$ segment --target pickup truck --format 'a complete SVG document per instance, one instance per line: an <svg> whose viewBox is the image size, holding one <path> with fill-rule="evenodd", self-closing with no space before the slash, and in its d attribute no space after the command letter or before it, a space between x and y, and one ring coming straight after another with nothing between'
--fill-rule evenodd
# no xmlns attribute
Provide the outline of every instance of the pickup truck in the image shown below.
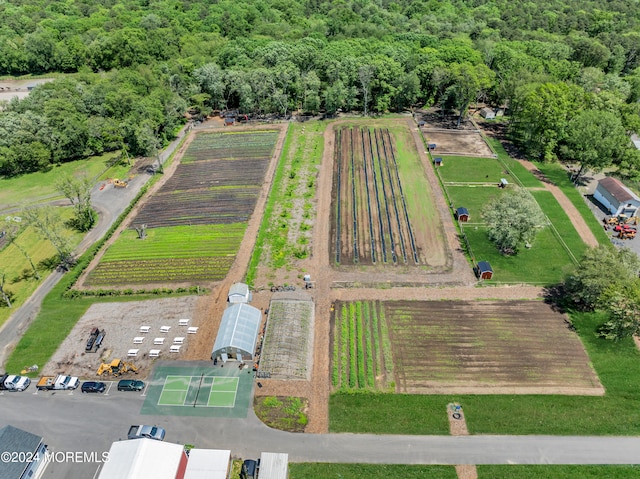
<svg viewBox="0 0 640 479"><path fill-rule="evenodd" d="M0 390L19 391L23 391L29 387L31 381L28 377L13 375L3 374L5 375L0 375Z"/></svg>
<svg viewBox="0 0 640 479"><path fill-rule="evenodd" d="M79 385L79 379L75 377L63 375L56 376L42 376L36 386L38 390L75 390Z"/></svg>
<svg viewBox="0 0 640 479"><path fill-rule="evenodd" d="M162 428L157 426L141 425L132 425L129 430L128 435L128 439L148 438L157 440L162 441L165 436L165 430Z"/></svg>

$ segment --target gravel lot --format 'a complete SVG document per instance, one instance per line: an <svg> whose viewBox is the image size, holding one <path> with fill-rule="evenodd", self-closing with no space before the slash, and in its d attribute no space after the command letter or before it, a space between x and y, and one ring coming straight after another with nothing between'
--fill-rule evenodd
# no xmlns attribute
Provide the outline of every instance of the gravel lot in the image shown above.
<svg viewBox="0 0 640 479"><path fill-rule="evenodd" d="M179 326L178 319L189 319L189 326L199 326L193 322L197 296L185 296L141 301L93 304L80 320L43 370L43 375L64 374L78 376L84 379L97 379L95 372L102 362L109 362L114 359L129 360L139 368L139 379L148 376L155 358L149 358L149 350L158 348L161 352L159 359L181 359L191 343L199 334L187 334L187 326ZM91 331L95 326L106 331L105 339L96 353L85 353L85 347ZM175 337L184 337L184 342L179 353L170 353L169 350ZM127 354L130 349L139 349L137 357L128 358ZM154 345L154 338L165 337L164 345ZM160 333L161 326L171 326L169 333ZM134 337L144 337L142 344L133 344ZM140 326L149 326L149 333L140 333Z"/></svg>

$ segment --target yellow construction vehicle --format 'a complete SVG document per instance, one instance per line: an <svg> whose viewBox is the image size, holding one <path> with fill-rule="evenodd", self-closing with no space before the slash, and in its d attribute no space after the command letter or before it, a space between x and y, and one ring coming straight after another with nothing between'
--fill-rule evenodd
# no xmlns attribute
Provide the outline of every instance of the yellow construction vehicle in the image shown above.
<svg viewBox="0 0 640 479"><path fill-rule="evenodd" d="M127 188L128 186L128 181L116 179L114 179L113 182L114 187L119 188Z"/></svg>
<svg viewBox="0 0 640 479"><path fill-rule="evenodd" d="M109 363L102 363L98 369L96 373L98 376L109 375L116 377L126 373L130 371L136 374L138 373L138 368L131 363L124 361L120 359L115 359Z"/></svg>

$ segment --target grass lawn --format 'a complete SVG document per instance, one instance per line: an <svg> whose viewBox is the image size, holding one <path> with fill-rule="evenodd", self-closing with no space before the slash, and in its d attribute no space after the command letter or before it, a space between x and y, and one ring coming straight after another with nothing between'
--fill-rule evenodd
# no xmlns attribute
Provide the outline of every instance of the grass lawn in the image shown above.
<svg viewBox="0 0 640 479"><path fill-rule="evenodd" d="M498 184L501 178L505 177L504 169L502 165L498 160L491 158L483 158L456 156L445 156L443 159L443 165L437 168L441 177L444 182L482 182Z"/></svg>
<svg viewBox="0 0 640 479"><path fill-rule="evenodd" d="M572 271L574 267L570 257L553 234L550 228L546 227L538 233L530 249L522 247L516 256L505 256L501 254L487 236L485 227L468 226L463 229L470 242L475 261L489 261L494 272L493 279L485 282L489 283L516 282L532 283L549 285L557 283L563 280L566 274Z"/></svg>
<svg viewBox="0 0 640 479"><path fill-rule="evenodd" d="M99 156L91 157L87 159L69 162L54 166L49 171L32 173L8 179L0 178L0 211L12 208L19 208L26 204L34 204L64 197L54 187L56 178L66 175L74 176L85 175L91 178L99 178L111 177L112 172L108 171L110 160L119 155L119 152L112 152ZM121 174L121 167L115 167L114 172Z"/></svg>
<svg viewBox="0 0 640 479"><path fill-rule="evenodd" d="M545 187L540 180L539 180L517 160L510 157L502 145L499 141L491 138L487 138L488 143L497 154L499 159L520 182L525 187Z"/></svg>
<svg viewBox="0 0 640 479"><path fill-rule="evenodd" d="M559 435L640 435L640 354L630 338L616 343L596 337L595 332L605 318L597 313L572 313L571 318L606 391L603 397L540 395L437 395L429 396L361 393L357 394L337 393L330 397L330 431L335 432L414 434L448 434L446 423L446 404L457 401L463 406L468 428L472 434L536 434Z"/></svg>
<svg viewBox="0 0 640 479"><path fill-rule="evenodd" d="M361 464L306 463L289 463L290 479L361 479L387 479L391 478L414 479L453 479L457 478L454 466L408 465Z"/></svg>
<svg viewBox="0 0 640 479"><path fill-rule="evenodd" d="M557 201L550 191L531 191L534 197L549 219L562 239L576 259L580 259L588 247L581 238L562 207Z"/></svg>
<svg viewBox="0 0 640 479"><path fill-rule="evenodd" d="M462 207L466 207L470 213L470 223L484 222L480 215L485 204L494 199L504 194L506 190L496 187L474 186L447 186L446 188L450 199L455 208Z"/></svg>
<svg viewBox="0 0 640 479"><path fill-rule="evenodd" d="M37 268L42 279L30 278L24 278L22 274L24 270L32 271L29 262L14 244L7 244L0 252L0 272L6 275L6 282L5 287L15 295L10 310L3 302L0 308L0 326L21 306L52 271L41 268ZM40 238L30 226L22 231L15 242L26 250L36 267L41 261L55 256L56 251L52 244L47 240ZM70 239L71 244L73 249L82 240L82 234L71 230L65 230ZM73 213L71 208L60 208L59 211L64 220L70 219Z"/></svg>
<svg viewBox="0 0 640 479"><path fill-rule="evenodd" d="M515 479L573 479L577 478L586 479L628 479L640 477L640 466L628 465L483 465L477 467L478 479L493 479L497 478L506 479L514 478Z"/></svg>
<svg viewBox="0 0 640 479"><path fill-rule="evenodd" d="M578 210L593 233L598 241L602 244L609 244L609 240L601 224L595 217L587 205L581 194L573 184L568 176L566 171L560 164L554 163L545 163L535 162L536 167L542 171L546 177L561 189Z"/></svg>

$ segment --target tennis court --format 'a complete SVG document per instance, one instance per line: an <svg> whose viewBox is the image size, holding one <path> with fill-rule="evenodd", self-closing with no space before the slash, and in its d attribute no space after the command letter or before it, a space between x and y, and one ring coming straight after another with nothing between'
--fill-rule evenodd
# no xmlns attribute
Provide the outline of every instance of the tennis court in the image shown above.
<svg viewBox="0 0 640 479"><path fill-rule="evenodd" d="M239 381L239 377L193 376L182 376L170 375L166 377L158 402L158 406L180 406L203 407L234 407L238 388Z"/></svg>

